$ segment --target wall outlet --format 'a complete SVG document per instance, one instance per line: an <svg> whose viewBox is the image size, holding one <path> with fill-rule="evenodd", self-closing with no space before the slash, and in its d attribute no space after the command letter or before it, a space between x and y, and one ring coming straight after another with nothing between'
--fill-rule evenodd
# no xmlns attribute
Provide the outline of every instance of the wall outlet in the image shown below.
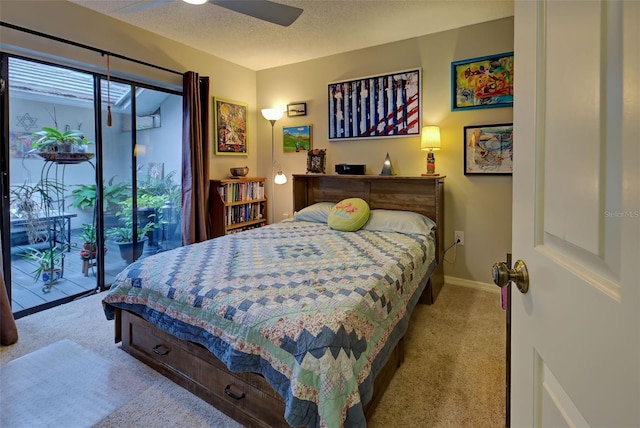
<svg viewBox="0 0 640 428"><path fill-rule="evenodd" d="M283 215L283 218L287 219L285 218L289 218L289 213L283 213L282 217Z"/></svg>
<svg viewBox="0 0 640 428"><path fill-rule="evenodd" d="M455 231L454 234L454 242L458 244L459 245L464 245L464 231Z"/></svg>

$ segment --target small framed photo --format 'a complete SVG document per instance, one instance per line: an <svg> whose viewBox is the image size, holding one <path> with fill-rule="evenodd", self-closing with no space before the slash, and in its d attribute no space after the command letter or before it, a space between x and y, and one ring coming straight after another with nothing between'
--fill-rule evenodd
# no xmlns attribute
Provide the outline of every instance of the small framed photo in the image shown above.
<svg viewBox="0 0 640 428"><path fill-rule="evenodd" d="M287 105L287 116L289 117L302 116L306 116L306 103L293 103Z"/></svg>
<svg viewBox="0 0 640 428"><path fill-rule="evenodd" d="M216 138L214 150L216 155L248 155L247 134L247 120L248 104L246 103L219 98L214 98L214 127Z"/></svg>
<svg viewBox="0 0 640 428"><path fill-rule="evenodd" d="M312 125L303 125L297 126L283 127L283 152L292 152L309 151L312 146Z"/></svg>
<svg viewBox="0 0 640 428"><path fill-rule="evenodd" d="M514 62L514 52L500 54L453 62L451 66L452 102L452 111L496 107L508 107L513 106Z"/></svg>
<svg viewBox="0 0 640 428"><path fill-rule="evenodd" d="M325 160L326 150L324 149L313 149L308 151L307 166L307 173L316 173L325 174L325 166L326 158Z"/></svg>
<svg viewBox="0 0 640 428"><path fill-rule="evenodd" d="M483 125L477 126L468 126L464 127L464 174L512 174L513 170L513 123L505 124Z"/></svg>

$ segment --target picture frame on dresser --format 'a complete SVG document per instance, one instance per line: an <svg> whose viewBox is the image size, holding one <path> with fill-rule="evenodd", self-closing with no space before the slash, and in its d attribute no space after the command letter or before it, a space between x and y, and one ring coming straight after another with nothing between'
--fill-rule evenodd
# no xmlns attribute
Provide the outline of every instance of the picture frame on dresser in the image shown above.
<svg viewBox="0 0 640 428"><path fill-rule="evenodd" d="M215 136L214 153L217 155L237 155L244 156L248 155L247 123L248 107L247 103L222 98L214 97L213 101L214 105L214 124Z"/></svg>
<svg viewBox="0 0 640 428"><path fill-rule="evenodd" d="M502 123L504 124L483 125L465 126L463 138L464 144L464 175L476 174L485 175L511 175L513 171L513 123Z"/></svg>
<svg viewBox="0 0 640 428"><path fill-rule="evenodd" d="M307 173L314 173L323 174L325 173L326 155L326 149L313 149L308 151L307 162Z"/></svg>
<svg viewBox="0 0 640 428"><path fill-rule="evenodd" d="M451 62L452 107L452 111L500 107L513 107L514 57L513 52L497 54Z"/></svg>

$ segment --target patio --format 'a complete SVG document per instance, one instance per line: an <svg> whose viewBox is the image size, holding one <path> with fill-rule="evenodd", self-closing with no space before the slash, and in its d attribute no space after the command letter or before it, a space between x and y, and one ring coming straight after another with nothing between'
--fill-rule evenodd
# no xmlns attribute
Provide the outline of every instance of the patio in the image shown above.
<svg viewBox="0 0 640 428"><path fill-rule="evenodd" d="M78 296L93 292L97 287L97 267L90 265L86 277L83 272L83 261L78 253L82 246L82 242L79 237L80 229L71 230L71 248L69 252L65 253L63 277L53 284L48 292L43 292L44 282L40 280L34 280L32 273L36 267L33 261L26 260L21 256L28 246L15 246L11 248L11 256L12 276L11 291L12 309L16 318L35 312L34 308L45 305L49 307L71 300ZM116 275L126 267L127 263L121 258L117 244L107 241L107 252L105 256L105 283L107 288L113 281ZM155 246L145 245L142 258L163 250L161 245Z"/></svg>

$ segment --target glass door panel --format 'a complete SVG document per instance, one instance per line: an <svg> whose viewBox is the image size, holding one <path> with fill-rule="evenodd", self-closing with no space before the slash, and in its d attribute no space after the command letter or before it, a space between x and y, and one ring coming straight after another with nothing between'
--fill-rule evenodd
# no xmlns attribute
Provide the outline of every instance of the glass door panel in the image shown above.
<svg viewBox="0 0 640 428"><path fill-rule="evenodd" d="M107 250L105 256L105 283L110 284L117 273L134 261L162 251L180 246L181 170L182 97L174 94L117 82L103 80L101 86L124 95L110 103L111 109L112 127L103 126L102 138L103 142L104 210L104 221ZM103 124L107 123L107 109L103 101Z"/></svg>
<svg viewBox="0 0 640 428"><path fill-rule="evenodd" d="M89 259L83 259L81 235L85 225L94 223L93 205L76 203L76 190L83 186L95 185L95 147L94 104L92 75L56 66L9 57L9 125L10 217L11 284L12 307L15 313L26 314L70 300L97 287L97 277Z"/></svg>
<svg viewBox="0 0 640 428"><path fill-rule="evenodd" d="M181 245L180 213L181 209L181 182L182 96L150 89L140 88L136 92L136 138L137 178L137 201L138 225L145 237L145 254L151 254L167 250Z"/></svg>
<svg viewBox="0 0 640 428"><path fill-rule="evenodd" d="M132 106L130 100L130 95L134 88L131 84L103 80L101 82L103 98L102 103L102 162L103 186L102 191L103 225L105 244L107 251L105 255L105 284L110 284L118 273L137 258L130 255L132 229L131 212L133 167L132 160L133 143L131 130ZM111 126L107 126L107 108L110 104L112 121ZM121 94L117 98L112 94Z"/></svg>

